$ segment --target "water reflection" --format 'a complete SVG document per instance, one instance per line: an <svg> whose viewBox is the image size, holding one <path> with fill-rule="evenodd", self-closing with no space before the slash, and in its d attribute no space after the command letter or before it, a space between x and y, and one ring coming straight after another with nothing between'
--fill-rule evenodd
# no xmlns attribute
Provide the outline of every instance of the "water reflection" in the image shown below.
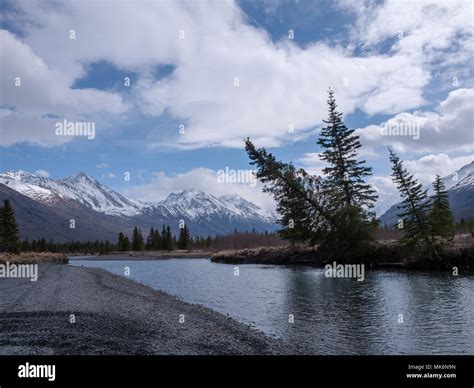
<svg viewBox="0 0 474 388"><path fill-rule="evenodd" d="M239 266L239 276L234 276L234 265L216 264L204 259L174 259L157 261L72 261L73 265L99 267L121 275L125 266L130 266L132 278L150 286L173 294L188 302L199 303L251 325L267 333L298 343L299 347L310 353L327 354L474 354L474 276L454 277L449 274L381 271L366 271L365 281L360 282L355 279L325 278L324 270L305 267L287 267L252 265Z"/></svg>

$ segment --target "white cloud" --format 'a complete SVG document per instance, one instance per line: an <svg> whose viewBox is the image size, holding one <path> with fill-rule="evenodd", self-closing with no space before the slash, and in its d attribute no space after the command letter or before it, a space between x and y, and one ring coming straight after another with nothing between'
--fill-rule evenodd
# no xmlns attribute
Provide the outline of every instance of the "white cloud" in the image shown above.
<svg viewBox="0 0 474 388"><path fill-rule="evenodd" d="M418 153L423 153L439 151L460 151L469 152L474 149L474 130L473 126L474 110L474 89L458 89L449 93L448 97L440 103L436 111L416 111L412 113L404 112L396 115L380 125L372 125L356 130L364 145L373 146L393 146L396 151L403 152L411 151ZM381 131L385 128L403 128L408 131L412 128L411 136L386 135ZM419 127L419 140L413 130Z"/></svg>
<svg viewBox="0 0 474 388"><path fill-rule="evenodd" d="M390 176L373 176L368 179L368 183L370 183L378 195L378 199L375 205L374 210L378 216L382 215L388 208L399 201L400 197L397 189Z"/></svg>
<svg viewBox="0 0 474 388"><path fill-rule="evenodd" d="M418 107L424 103L423 92L430 79L430 72L418 58L423 53L398 49L389 55L373 52L359 56L348 50L317 42L302 48L289 41L272 42L265 31L249 25L244 14L234 2L211 1L207 2L122 2L114 8L109 2L65 3L58 7L51 3L20 1L18 19L24 27L24 43L46 69L60 80L62 92L54 103L69 109L79 105L83 112L106 109L122 112L123 104L115 94L95 91L68 91L71 81L84 76L84 64L105 60L122 69L139 72L139 81L132 85L134 100L147 115L156 116L166 113L186 125L185 135L175 137L164 134L150 137L148 145L190 148L213 146L241 147L244 136L251 136L257 145L274 146L304 138L307 134L306 130L318 126L326 115L326 92L328 85L333 87L342 110L348 114L359 108L371 115L378 113L394 113ZM152 78L153 71L158 64L170 64L176 67L171 75L158 81ZM370 42L377 42L376 37L389 35L375 27L370 28ZM459 30L465 27L465 20L458 17L459 25L449 24L449 28ZM441 26L452 13L437 16L436 23ZM67 35L72 27L76 31L76 40L70 40ZM296 134L288 134L289 124L295 125ZM185 39L179 39L179 30L184 30ZM234 77L239 77L240 86L234 86ZM454 38L446 34L445 42ZM389 12L402 12L395 9Z"/></svg>
<svg viewBox="0 0 474 388"><path fill-rule="evenodd" d="M48 171L41 169L35 171L35 174L38 175L42 177L48 178L50 177L50 173Z"/></svg>
<svg viewBox="0 0 474 388"><path fill-rule="evenodd" d="M313 175L317 175L319 176L323 175L322 169L328 164L320 159L320 153L304 153L300 158L296 160L297 165L305 169L309 173Z"/></svg>
<svg viewBox="0 0 474 388"><path fill-rule="evenodd" d="M1 111L0 116L0 145L8 146L18 142L27 142L45 146L58 145L71 140L71 137L55 136L54 123L60 119L77 120L86 115L92 115L100 113L121 114L126 108L119 95L91 89L70 89L73 79L62 71L51 67L26 44L6 30L0 30L0 38L2 49L0 83L2 91L0 98Z"/></svg>
<svg viewBox="0 0 474 388"><path fill-rule="evenodd" d="M443 177L448 175L474 160L474 154L464 155L465 156L450 157L449 155L442 153L437 154L432 154L424 156L417 160L409 160L404 162L405 167L423 184L428 188L434 180L437 174Z"/></svg>
<svg viewBox="0 0 474 388"><path fill-rule="evenodd" d="M126 194L133 198L147 202L156 202L164 199L168 196L170 192L178 192L187 189L198 189L216 196L237 194L263 208L274 211L275 205L273 200L268 194L262 193L260 183L255 184L241 183L227 183L218 180L218 171L213 170L200 167L202 168L195 168L187 172L178 174L172 176L168 175L163 172L155 172L152 180L147 183L134 186L127 190Z"/></svg>
<svg viewBox="0 0 474 388"><path fill-rule="evenodd" d="M109 167L108 163L104 162L100 162L102 163L96 164L96 168L101 169L105 169Z"/></svg>

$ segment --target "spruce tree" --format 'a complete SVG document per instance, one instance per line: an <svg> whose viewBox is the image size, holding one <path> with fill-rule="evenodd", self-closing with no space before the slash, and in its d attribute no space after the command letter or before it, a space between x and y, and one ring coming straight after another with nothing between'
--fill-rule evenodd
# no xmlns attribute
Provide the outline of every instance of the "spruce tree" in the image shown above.
<svg viewBox="0 0 474 388"><path fill-rule="evenodd" d="M343 206L354 206L361 209L372 209L377 197L370 184L366 183L364 179L372 174L370 167L365 166L365 160L357 160L358 149L362 147L358 136L354 134L354 129L347 128L343 122L343 114L337 110L337 105L334 96L334 92L329 88L328 107L328 120L322 120L328 126L321 128L321 133L317 142L323 149L320 158L329 164L322 170L326 178L324 181L324 187L330 196L335 196L335 200L334 205Z"/></svg>
<svg viewBox="0 0 474 388"><path fill-rule="evenodd" d="M428 199L427 190L424 190L421 184L404 168L403 163L393 150L389 147L390 156L390 160L392 164L392 176L402 199L401 207L402 211L398 216L403 220L403 236L401 241L407 245L420 247L431 252L433 251L430 236L429 211L430 204Z"/></svg>
<svg viewBox="0 0 474 388"><path fill-rule="evenodd" d="M449 196L444 184L439 175L436 175L436 178L433 184L434 194L431 198L430 220L431 232L432 237L438 237L452 240L454 236L454 228L453 217L449 203Z"/></svg>
<svg viewBox="0 0 474 388"><path fill-rule="evenodd" d="M324 178L322 182L323 191L329 199L329 206L335 227L330 228L321 245L320 249L340 259L342 258L359 257L370 251L375 243L374 230L370 220L376 215L371 211L377 198L375 190L364 180L372 174L370 167L366 166L365 160L358 160L357 157L361 144L358 136L354 134L354 129L347 128L343 121L343 113L338 111L333 91L329 88L328 105L328 119L323 121L327 125L322 128L317 143L323 148L319 157L329 165L323 169Z"/></svg>
<svg viewBox="0 0 474 388"><path fill-rule="evenodd" d="M161 249L164 250L171 250L170 247L169 242L167 238L167 233L165 225L163 224L161 235L161 243L162 245Z"/></svg>
<svg viewBox="0 0 474 388"><path fill-rule="evenodd" d="M118 244L117 242L118 250L121 251L125 251L124 246L124 241L125 237L123 233L121 231L118 236Z"/></svg>
<svg viewBox="0 0 474 388"><path fill-rule="evenodd" d="M152 250L154 247L154 238L155 232L153 227L151 227L148 235L146 241L145 249L148 250Z"/></svg>
<svg viewBox="0 0 474 388"><path fill-rule="evenodd" d="M1 213L2 229L1 227L2 237L2 242L8 252L19 253L20 249L20 244L18 226L16 220L14 211L12 205L8 199L4 201L4 205L0 213Z"/></svg>
<svg viewBox="0 0 474 388"><path fill-rule="evenodd" d="M370 219L375 215L371 211L377 198L375 192L365 180L371 173L371 168L365 165L365 160L357 160L357 154L361 144L357 135L342 122L342 113L338 112L333 93L330 89L328 101L329 118L324 122L328 125L323 129L317 142L323 149L320 158L329 164L324 170L325 178L307 173L304 169L298 169L291 164L281 162L263 148L256 149L248 137L245 142L246 150L252 165L256 165L257 169L256 177L264 184L264 191L272 194L277 204L277 211L280 215L279 223L284 227L279 231L282 237L293 242L308 242L312 245L319 244L319 249L326 254L341 259L354 259L359 258L371 251L375 244L374 229Z"/></svg>
<svg viewBox="0 0 474 388"><path fill-rule="evenodd" d="M167 226L166 231L166 249L169 251L173 250L173 236L171 232L170 226Z"/></svg>
<svg viewBox="0 0 474 388"><path fill-rule="evenodd" d="M179 236L177 244L179 249L188 249L188 248L190 241L190 235L186 223L180 230Z"/></svg>
<svg viewBox="0 0 474 388"><path fill-rule="evenodd" d="M161 250L162 248L162 244L160 232L157 228L154 232L153 239L153 250Z"/></svg>
<svg viewBox="0 0 474 388"><path fill-rule="evenodd" d="M135 227L132 234L132 250L135 251L142 251L144 248L144 243L142 233L140 229L136 226Z"/></svg>
<svg viewBox="0 0 474 388"><path fill-rule="evenodd" d="M131 245L128 237L126 235L123 241L123 249L121 250L126 251L130 251L131 249Z"/></svg>
<svg viewBox="0 0 474 388"><path fill-rule="evenodd" d="M39 247L38 245L39 252L45 252L46 250L46 242L44 238L42 237L39 241Z"/></svg>

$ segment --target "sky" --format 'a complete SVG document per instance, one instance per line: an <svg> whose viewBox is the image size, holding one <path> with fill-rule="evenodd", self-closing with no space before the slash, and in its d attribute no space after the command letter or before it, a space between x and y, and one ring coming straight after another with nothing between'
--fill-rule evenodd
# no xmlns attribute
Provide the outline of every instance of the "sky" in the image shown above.
<svg viewBox="0 0 474 388"><path fill-rule="evenodd" d="M327 115L327 89L332 88L346 125L356 130L362 143L361 156L374 171L369 180L380 196L376 209L380 214L399 198L390 176L387 146L394 147L409 169L426 186L439 174L445 176L473 160L474 140L473 24L474 14L473 2L451 1L388 1L356 0L315 1L292 0L194 1L2 1L0 80L0 171L25 170L56 179L83 171L131 198L158 202L170 193L193 187L217 195L237 193L263 207L272 208L274 203L254 182L217 179L224 172L252 169L242 145L247 136L258 146L263 146L278 157L319 175L324 165L318 157L317 137ZM74 136L64 136L61 125L94 124L94 135L84 136L78 129Z"/></svg>

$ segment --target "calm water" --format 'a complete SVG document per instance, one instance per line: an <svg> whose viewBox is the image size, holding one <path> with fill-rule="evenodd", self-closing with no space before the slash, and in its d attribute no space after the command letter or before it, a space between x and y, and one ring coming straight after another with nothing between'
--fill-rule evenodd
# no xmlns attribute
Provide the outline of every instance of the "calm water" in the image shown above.
<svg viewBox="0 0 474 388"><path fill-rule="evenodd" d="M308 352L323 354L474 354L474 276L453 277L448 274L384 271L378 270L365 273L365 281L361 282L351 279L326 278L322 269L260 265L239 265L239 276L234 275L234 265L217 264L205 259L171 259L156 261L101 261L71 260L71 264L102 268L114 273L124 275L124 267L130 267L130 277L139 282L174 295L185 301L204 305L272 335L296 342ZM294 323L289 322L289 314L294 315ZM399 314L403 314L403 323L399 323Z"/></svg>

